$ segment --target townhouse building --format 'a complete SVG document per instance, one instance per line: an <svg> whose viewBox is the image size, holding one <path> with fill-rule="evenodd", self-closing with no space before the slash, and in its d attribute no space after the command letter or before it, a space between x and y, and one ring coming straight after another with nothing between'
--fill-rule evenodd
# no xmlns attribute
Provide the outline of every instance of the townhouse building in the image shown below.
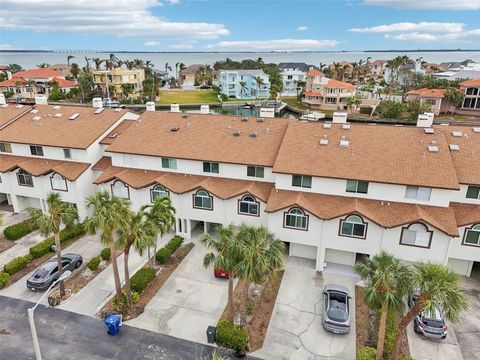
<svg viewBox="0 0 480 360"><path fill-rule="evenodd" d="M248 99L259 98L268 98L270 94L270 88L269 75L265 74L262 70L221 70L219 76L219 86L223 94L230 98Z"/></svg>
<svg viewBox="0 0 480 360"><path fill-rule="evenodd" d="M123 97L127 97L131 96L135 97L140 96L143 89L143 82L145 79L145 69L128 69L119 67L109 70L98 70L92 71L94 84L105 93L110 92L110 96ZM131 85L131 92L126 94L122 85L127 84Z"/></svg>
<svg viewBox="0 0 480 360"><path fill-rule="evenodd" d="M355 96L356 92L356 87L349 83L328 78L321 72L317 70L309 70L306 75L306 87L302 101L305 104L313 108L333 110L344 110L347 106L347 99Z"/></svg>
<svg viewBox="0 0 480 360"><path fill-rule="evenodd" d="M1 105L0 110L0 187L0 201L12 205L15 212L19 212L31 207L47 210L45 201L48 194L53 191L60 193L64 201L74 204L77 208L81 219L85 219L86 211L84 203L85 197L95 192L97 188L93 185L94 175L89 169L102 157L102 146L98 143L125 119L136 119L137 115L124 110L100 109L82 107L38 105L31 107L23 106Z"/></svg>
<svg viewBox="0 0 480 360"><path fill-rule="evenodd" d="M92 157L75 162L75 166L90 163L80 176L64 173L74 166L58 166L47 173L51 176L58 171L76 189L93 187L130 200L134 211L162 196L170 197L176 210L175 232L189 239L195 230L207 231L218 224L239 226L243 224L265 226L286 244L290 255L313 259L319 272L327 268L350 268L359 259L387 250L406 262L431 261L447 265L460 274L468 276L480 264L480 127L433 125L420 123L416 126L398 126L323 122L309 123L280 118L266 119L204 114L190 114L159 112L144 112L137 121L121 121L123 114L96 133L96 163ZM9 116L21 116L0 130L0 141L11 143L12 154L2 154L0 175L12 184L0 190L18 193L17 182L25 182L20 170L45 176L27 165L5 166L2 158L22 156L38 162L38 155L24 154L11 139L12 131L25 121L32 122L31 111L22 116L16 107ZM30 125L32 130L39 131L62 149L58 138L63 136L44 133L43 127ZM81 134L84 129L80 122L71 121L69 131ZM81 208L85 194L77 193L75 203ZM22 144L35 145L37 141L29 136ZM94 121L107 110L96 116L91 108L90 122ZM53 161L47 161L52 168Z"/></svg>
<svg viewBox="0 0 480 360"><path fill-rule="evenodd" d="M306 74L310 68L314 68L313 66L302 63L280 63L278 66L280 73L282 77L283 87L281 95L291 97L296 96L300 93L301 89L299 83L305 82L306 78Z"/></svg>
<svg viewBox="0 0 480 360"><path fill-rule="evenodd" d="M461 90L464 92L465 97L462 105L460 109L457 109L457 112L464 114L476 115L480 115L480 77L476 79L467 80L460 83Z"/></svg>

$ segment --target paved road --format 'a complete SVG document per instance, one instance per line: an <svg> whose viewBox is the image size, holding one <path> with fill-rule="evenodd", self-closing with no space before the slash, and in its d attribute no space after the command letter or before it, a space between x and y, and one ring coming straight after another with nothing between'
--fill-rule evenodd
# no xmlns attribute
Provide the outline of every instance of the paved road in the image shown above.
<svg viewBox="0 0 480 360"><path fill-rule="evenodd" d="M57 309L47 308L40 305L35 312L35 317L43 358L47 360L61 360L78 359L99 360L103 359L130 360L197 360L212 353L213 348L208 346L124 325L119 335L112 337L106 333L106 328L102 322L93 318ZM0 296L0 354L2 359L33 360L34 356L31 344L31 338L26 309L33 304L24 301Z"/></svg>

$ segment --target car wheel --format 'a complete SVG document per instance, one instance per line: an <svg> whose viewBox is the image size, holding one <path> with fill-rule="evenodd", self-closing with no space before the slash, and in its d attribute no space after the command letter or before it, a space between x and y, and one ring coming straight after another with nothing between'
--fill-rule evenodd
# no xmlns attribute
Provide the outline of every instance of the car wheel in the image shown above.
<svg viewBox="0 0 480 360"><path fill-rule="evenodd" d="M418 331L418 327L417 322L414 322L414 332L418 334L419 332Z"/></svg>
<svg viewBox="0 0 480 360"><path fill-rule="evenodd" d="M79 268L82 264L82 260L78 260L75 264L75 269Z"/></svg>

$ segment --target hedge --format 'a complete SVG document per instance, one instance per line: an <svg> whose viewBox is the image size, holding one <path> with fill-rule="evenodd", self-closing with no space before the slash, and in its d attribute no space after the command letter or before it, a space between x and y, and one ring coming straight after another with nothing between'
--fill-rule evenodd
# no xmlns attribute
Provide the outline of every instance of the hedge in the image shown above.
<svg viewBox="0 0 480 360"><path fill-rule="evenodd" d="M357 351L357 355L356 359L359 360L375 360L376 358L376 349L371 347L363 347Z"/></svg>
<svg viewBox="0 0 480 360"><path fill-rule="evenodd" d="M8 227L4 229L4 235L6 239L12 240L16 240L30 233L36 229L33 225L33 220L32 222L31 218L20 223L9 226Z"/></svg>
<svg viewBox="0 0 480 360"><path fill-rule="evenodd" d="M2 289L7 286L10 280L10 275L8 273L4 272L0 272L0 289Z"/></svg>
<svg viewBox="0 0 480 360"><path fill-rule="evenodd" d="M16 258L15 258L8 263L4 265L4 272L11 276L12 275L26 267L30 258L31 257L25 256L21 256Z"/></svg>
<svg viewBox="0 0 480 360"><path fill-rule="evenodd" d="M157 263L162 264L166 263L170 258L172 254L171 250L168 248L164 247L157 251L156 255L156 259Z"/></svg>
<svg viewBox="0 0 480 360"><path fill-rule="evenodd" d="M50 237L33 246L29 249L30 255L34 258L38 258L46 254L51 251L51 248L54 244L54 237ZM60 241L61 243L72 238L76 236L82 235L84 233L83 224L77 224L67 229L67 228L60 231Z"/></svg>
<svg viewBox="0 0 480 360"><path fill-rule="evenodd" d="M93 271L97 270L101 261L100 256L99 258L98 256L93 258L87 263L87 267L92 271Z"/></svg>
<svg viewBox="0 0 480 360"><path fill-rule="evenodd" d="M103 249L102 250L100 255L102 260L106 261L110 260L111 256L111 252L110 248L107 247Z"/></svg>
<svg viewBox="0 0 480 360"><path fill-rule="evenodd" d="M218 322L216 332L216 342L220 345L231 349L238 350L246 350L249 339L249 336L247 331L243 328L241 326L235 325L230 321L226 320L222 320Z"/></svg>
<svg viewBox="0 0 480 360"><path fill-rule="evenodd" d="M142 268L133 275L130 280L131 290L135 291L139 293L142 293L148 285L152 282L155 277L156 273L154 269L152 268Z"/></svg>
<svg viewBox="0 0 480 360"><path fill-rule="evenodd" d="M176 235L171 239L165 247L171 250L172 254L180 247L183 242L183 237Z"/></svg>

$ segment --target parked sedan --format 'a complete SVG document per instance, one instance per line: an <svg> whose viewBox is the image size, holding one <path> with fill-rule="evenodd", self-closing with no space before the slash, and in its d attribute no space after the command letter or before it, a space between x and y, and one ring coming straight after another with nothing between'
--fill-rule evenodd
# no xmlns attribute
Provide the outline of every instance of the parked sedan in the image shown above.
<svg viewBox="0 0 480 360"><path fill-rule="evenodd" d="M60 275L58 271L57 258L54 258L49 260L43 264L28 278L26 283L28 288L34 291L37 290L45 290L49 288L52 283L58 279ZM62 268L63 272L68 270L72 271L80 267L83 261L82 256L77 254L69 253L62 256Z"/></svg>
<svg viewBox="0 0 480 360"><path fill-rule="evenodd" d="M417 334L421 334L427 337L437 339L445 339L448 333L448 329L442 316L438 309L434 309L432 313L422 312L415 317L413 327L414 325L414 330ZM419 296L419 292L416 291L408 297L408 306L413 307Z"/></svg>
<svg viewBox="0 0 480 360"><path fill-rule="evenodd" d="M350 330L350 317L349 304L351 297L349 294L348 289L342 286L330 284L325 286L323 291L324 301L324 305L323 326L326 331L328 331L339 334L348 334Z"/></svg>
<svg viewBox="0 0 480 360"><path fill-rule="evenodd" d="M229 279L229 273L223 269L219 268L215 268L214 271L214 276L218 278L224 278Z"/></svg>

